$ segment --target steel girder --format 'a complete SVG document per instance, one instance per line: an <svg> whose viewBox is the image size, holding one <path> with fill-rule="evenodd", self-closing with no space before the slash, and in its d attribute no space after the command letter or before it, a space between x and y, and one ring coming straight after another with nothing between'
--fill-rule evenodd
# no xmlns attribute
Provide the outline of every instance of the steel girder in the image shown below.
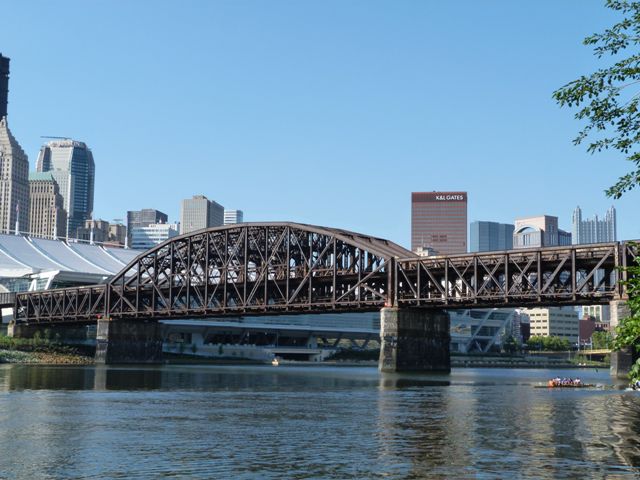
<svg viewBox="0 0 640 480"><path fill-rule="evenodd" d="M630 264L638 254L638 248L631 242L611 243L483 253L445 257L410 258L397 260L395 271L396 283L394 304L401 306L436 306L448 308L573 305L603 303L625 296L623 283L619 282L620 268Z"/></svg>
<svg viewBox="0 0 640 480"><path fill-rule="evenodd" d="M637 244L625 242L421 258L389 241L342 230L291 223L254 223L208 229L176 237L140 255L106 285L22 293L16 295L15 311L17 320L32 323L89 323L102 316L127 319L150 319L291 313L376 310L385 305L456 308L603 303L625 296L620 267L630 265L638 255Z"/></svg>
<svg viewBox="0 0 640 480"><path fill-rule="evenodd" d="M106 304L106 285L94 285L96 286L78 287L16 294L16 300L14 311L16 320L21 320L31 323L92 323L105 314Z"/></svg>
<svg viewBox="0 0 640 480"><path fill-rule="evenodd" d="M270 313L374 310L382 307L389 296L390 279L388 259L400 254L406 255L410 252L388 241L341 230L289 223L247 224L205 230L174 238L136 258L106 285L90 287L92 294L101 293L100 303L85 300L84 289L65 289L19 294L16 303L16 318L32 323L89 321L103 315L113 318L170 318Z"/></svg>

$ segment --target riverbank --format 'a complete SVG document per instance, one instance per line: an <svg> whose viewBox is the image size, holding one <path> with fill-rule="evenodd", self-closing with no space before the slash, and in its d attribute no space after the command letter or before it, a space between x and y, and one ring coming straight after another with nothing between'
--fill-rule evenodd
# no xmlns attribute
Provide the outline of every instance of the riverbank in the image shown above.
<svg viewBox="0 0 640 480"><path fill-rule="evenodd" d="M30 352L17 350L0 350L0 364L6 363L19 364L36 364L59 365L89 365L94 363L94 358L76 353L46 352L40 351L34 351Z"/></svg>

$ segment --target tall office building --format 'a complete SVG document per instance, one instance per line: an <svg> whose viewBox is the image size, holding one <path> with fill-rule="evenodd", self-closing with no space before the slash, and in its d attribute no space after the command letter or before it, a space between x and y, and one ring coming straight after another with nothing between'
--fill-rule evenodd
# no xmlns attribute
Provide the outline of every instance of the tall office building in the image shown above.
<svg viewBox="0 0 640 480"><path fill-rule="evenodd" d="M545 215L540 216L528 217L519 218L515 220L515 227L513 237L513 249L526 248L537 248L547 246L565 246L571 244L571 233L559 229L558 224L558 217Z"/></svg>
<svg viewBox="0 0 640 480"><path fill-rule="evenodd" d="M411 248L415 253L419 248L426 249L432 249L438 255L454 254L467 252L467 192L437 192L413 192L411 199Z"/></svg>
<svg viewBox="0 0 640 480"><path fill-rule="evenodd" d="M9 58L0 55L0 232L5 232L28 229L29 204L28 161L27 156L9 130L7 121L9 66Z"/></svg>
<svg viewBox="0 0 640 480"><path fill-rule="evenodd" d="M509 250L513 248L513 239L514 225L487 221L475 221L470 224L470 252L479 252L492 251Z"/></svg>
<svg viewBox="0 0 640 480"><path fill-rule="evenodd" d="M572 234L572 238L573 244L587 244L596 243L613 242L617 240L616 210L613 206L607 211L603 219L599 219L597 215L590 219L583 220L581 208L579 206L573 211L572 221L573 225Z"/></svg>
<svg viewBox="0 0 640 480"><path fill-rule="evenodd" d="M77 228L83 228L86 221L92 217L94 198L95 167L92 153L85 143L67 139L48 142L40 150L36 166L37 172L50 172L58 184L64 201L64 207L67 212L67 227L66 236L71 237L77 237Z"/></svg>
<svg viewBox="0 0 640 480"><path fill-rule="evenodd" d="M228 210L224 209L224 225L243 223L243 210Z"/></svg>
<svg viewBox="0 0 640 480"><path fill-rule="evenodd" d="M181 233L183 234L202 229L218 226L222 226L224 221L224 208L216 202L208 200L204 195L197 195L190 199L186 199L182 201L181 216Z"/></svg>
<svg viewBox="0 0 640 480"><path fill-rule="evenodd" d="M161 224L152 224L141 227L135 227L130 231L131 239L131 248L141 250L145 250L153 247L179 234L179 225L163 223Z"/></svg>
<svg viewBox="0 0 640 480"><path fill-rule="evenodd" d="M168 223L168 215L162 212L154 209L144 209L136 211L127 211L127 233L129 246L131 246L131 235L134 228L144 227L155 224L164 224Z"/></svg>
<svg viewBox="0 0 640 480"><path fill-rule="evenodd" d="M50 172L29 172L29 194L30 198L29 221L29 226L28 231L30 235L51 238L64 238L66 231L66 226L67 214L63 207L63 199L59 192L59 188Z"/></svg>
<svg viewBox="0 0 640 480"><path fill-rule="evenodd" d="M7 116L8 106L8 95L9 67L10 59L1 55L0 53L0 119Z"/></svg>
<svg viewBox="0 0 640 480"><path fill-rule="evenodd" d="M530 325L530 332L531 336L554 336L563 338L574 344L578 342L579 338L579 320L577 311L572 307L542 307L540 308L528 308L522 309L521 314Z"/></svg>
<svg viewBox="0 0 640 480"><path fill-rule="evenodd" d="M589 306L582 306L582 318L591 318L599 323L610 323L610 305L591 305Z"/></svg>
<svg viewBox="0 0 640 480"><path fill-rule="evenodd" d="M5 234L16 230L25 231L29 228L29 205L28 158L10 131L7 124L7 118L3 117L0 121L0 231Z"/></svg>

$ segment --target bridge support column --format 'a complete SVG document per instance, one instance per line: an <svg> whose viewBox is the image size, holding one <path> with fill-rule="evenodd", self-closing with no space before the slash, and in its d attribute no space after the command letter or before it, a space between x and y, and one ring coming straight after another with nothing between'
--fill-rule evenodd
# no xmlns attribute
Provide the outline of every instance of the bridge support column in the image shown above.
<svg viewBox="0 0 640 480"><path fill-rule="evenodd" d="M18 323L13 319L9 324L7 330L7 336L15 338L32 338L36 331L41 331L43 328L39 325L30 325L22 323Z"/></svg>
<svg viewBox="0 0 640 480"><path fill-rule="evenodd" d="M162 358L162 339L160 325L157 321L112 320L108 318L98 319L97 329L95 361L101 364L132 363L159 363Z"/></svg>
<svg viewBox="0 0 640 480"><path fill-rule="evenodd" d="M449 316L445 311L438 309L403 308L386 307L381 310L381 347L379 363L379 370L383 372L450 372L450 325Z"/></svg>
<svg viewBox="0 0 640 480"><path fill-rule="evenodd" d="M611 364L610 369L611 376L619 378L626 378L635 360L632 350L630 347L620 351L611 352L610 360ZM630 310L626 300L615 300L610 302L610 325L611 331L615 336L615 328L619 325L621 320L630 315Z"/></svg>

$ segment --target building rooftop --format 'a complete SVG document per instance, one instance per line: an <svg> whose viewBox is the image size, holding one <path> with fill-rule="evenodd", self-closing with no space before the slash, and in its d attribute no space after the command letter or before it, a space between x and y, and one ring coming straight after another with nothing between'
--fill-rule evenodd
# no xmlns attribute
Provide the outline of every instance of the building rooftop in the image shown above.
<svg viewBox="0 0 640 480"><path fill-rule="evenodd" d="M52 172L29 172L29 181L54 181L54 179L51 173Z"/></svg>
<svg viewBox="0 0 640 480"><path fill-rule="evenodd" d="M135 250L77 243L69 243L59 240L54 240L17 235L0 234L0 277L10 278L23 277L39 273L55 271L82 274L88 274L103 277L115 275L142 252Z"/></svg>

